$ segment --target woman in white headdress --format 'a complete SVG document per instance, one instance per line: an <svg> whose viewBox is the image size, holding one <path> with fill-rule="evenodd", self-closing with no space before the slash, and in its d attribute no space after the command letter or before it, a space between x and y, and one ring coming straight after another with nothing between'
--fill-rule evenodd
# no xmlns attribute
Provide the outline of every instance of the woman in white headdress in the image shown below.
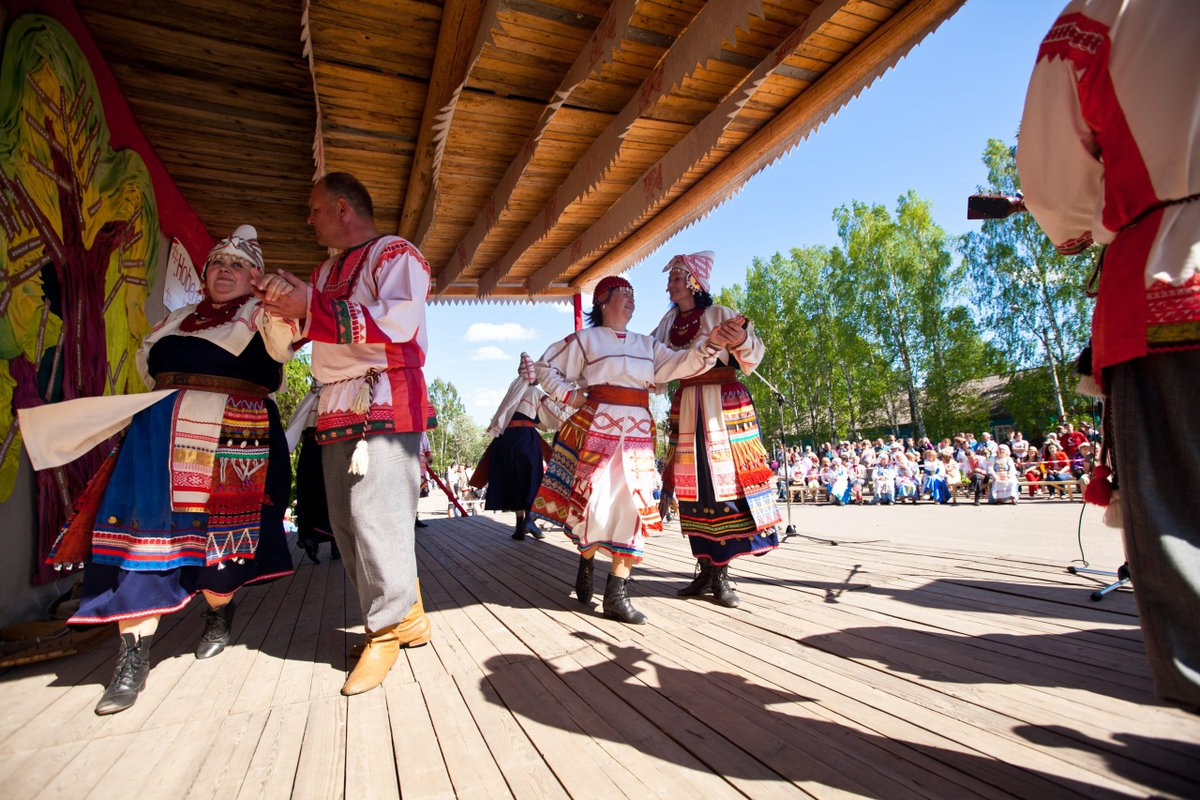
<svg viewBox="0 0 1200 800"><path fill-rule="evenodd" d="M69 625L117 623L121 637L115 673L95 710L101 716L132 707L148 676L150 643L161 615L182 609L198 593L206 597L205 629L195 651L198 659L219 654L230 641L234 592L243 585L291 575L292 564L282 525L291 479L286 439L271 393L284 385L283 363L290 360L299 329L293 321L267 314L253 295L282 279L263 276L263 260L255 229L245 225L211 249L202 274L206 295L200 303L176 310L152 329L137 354L136 365L150 393L81 399L21 411L21 426L34 468L43 469L66 463L105 439L124 431L122 440L80 497L50 556L54 564L85 563L82 603Z"/></svg>
<svg viewBox="0 0 1200 800"><path fill-rule="evenodd" d="M781 520L771 487L772 473L762 440L754 404L738 373L750 375L763 359L766 349L748 321L731 308L714 304L708 287L715 254L704 251L695 254L674 256L664 269L668 274L667 291L672 304L655 331L654 338L671 348L682 350L730 320L742 323L741 343L719 351L715 368L705 374L682 381L672 400L670 414L670 441L664 473L664 496L673 491L679 503L679 519L697 562L695 579L677 593L686 598L711 591L718 603L733 608L741 602L729 585L728 566L736 557L762 554L779 547L775 527Z"/></svg>

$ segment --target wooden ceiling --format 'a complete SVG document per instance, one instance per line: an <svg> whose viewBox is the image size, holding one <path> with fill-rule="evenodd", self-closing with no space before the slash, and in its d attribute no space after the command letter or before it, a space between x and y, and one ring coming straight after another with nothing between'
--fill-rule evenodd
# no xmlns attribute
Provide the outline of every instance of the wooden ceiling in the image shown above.
<svg viewBox="0 0 1200 800"><path fill-rule="evenodd" d="M152 145L212 234L222 236L244 221L257 224L269 264L306 274L323 256L306 224L308 190L315 172L342 170L357 174L373 193L379 227L414 241L431 264L439 300L512 300L567 297L604 276L627 269L736 192L749 178L787 152L954 12L964 0L446 0L257 0L251 4L224 0L75 0Z"/></svg>

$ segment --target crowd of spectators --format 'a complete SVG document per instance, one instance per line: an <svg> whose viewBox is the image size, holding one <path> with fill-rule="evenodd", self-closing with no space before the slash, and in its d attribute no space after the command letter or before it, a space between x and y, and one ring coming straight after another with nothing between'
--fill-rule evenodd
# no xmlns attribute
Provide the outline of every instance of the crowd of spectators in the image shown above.
<svg viewBox="0 0 1200 800"><path fill-rule="evenodd" d="M984 499L989 503L1018 503L1023 488L1032 499L1041 491L1050 496L1067 497L1069 490L1084 489L1094 470L1099 435L1089 423L1081 423L1078 430L1069 422L1043 434L1041 448L1026 439L1019 430L999 442L987 430L977 439L968 431L933 443L928 437L900 439L893 435L882 438L807 446L775 447L772 463L780 500L787 499L789 488L804 487L812 494L827 497L832 504L888 504L915 503L923 499L938 503L957 503L961 491L977 505Z"/></svg>

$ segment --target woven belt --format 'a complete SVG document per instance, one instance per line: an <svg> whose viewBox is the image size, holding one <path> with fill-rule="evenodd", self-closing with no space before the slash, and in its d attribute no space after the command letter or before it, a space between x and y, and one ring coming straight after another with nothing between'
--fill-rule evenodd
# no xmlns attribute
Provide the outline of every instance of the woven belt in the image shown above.
<svg viewBox="0 0 1200 800"><path fill-rule="evenodd" d="M536 428L538 424L530 420L517 420L515 419L510 421L506 427L506 429L519 428Z"/></svg>
<svg viewBox="0 0 1200 800"><path fill-rule="evenodd" d="M647 390L601 384L587 388L587 398L589 403L602 403L612 405L629 406L649 409L649 394Z"/></svg>
<svg viewBox="0 0 1200 800"><path fill-rule="evenodd" d="M717 367L697 376L680 380L680 388L703 385L722 384L733 382L740 382L739 371L736 367Z"/></svg>
<svg viewBox="0 0 1200 800"><path fill-rule="evenodd" d="M162 372L155 376L155 389L186 389L265 397L271 392L267 389L255 383L234 378L194 373L176 372Z"/></svg>

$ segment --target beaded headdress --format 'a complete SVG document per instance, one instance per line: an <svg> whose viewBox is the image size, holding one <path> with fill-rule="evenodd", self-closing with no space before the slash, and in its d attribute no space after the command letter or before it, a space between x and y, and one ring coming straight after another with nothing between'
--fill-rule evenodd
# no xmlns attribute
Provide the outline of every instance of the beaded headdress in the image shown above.
<svg viewBox="0 0 1200 800"><path fill-rule="evenodd" d="M629 281L619 276L607 276L600 281L592 292L593 302L597 306L606 304L611 296L613 291L618 288L627 288L632 292L633 288Z"/></svg>
<svg viewBox="0 0 1200 800"><path fill-rule="evenodd" d="M676 267L684 270L687 274L687 286L694 292L698 291L709 292L710 278L716 254L712 251L701 251L690 255L675 255L662 271L667 272Z"/></svg>

